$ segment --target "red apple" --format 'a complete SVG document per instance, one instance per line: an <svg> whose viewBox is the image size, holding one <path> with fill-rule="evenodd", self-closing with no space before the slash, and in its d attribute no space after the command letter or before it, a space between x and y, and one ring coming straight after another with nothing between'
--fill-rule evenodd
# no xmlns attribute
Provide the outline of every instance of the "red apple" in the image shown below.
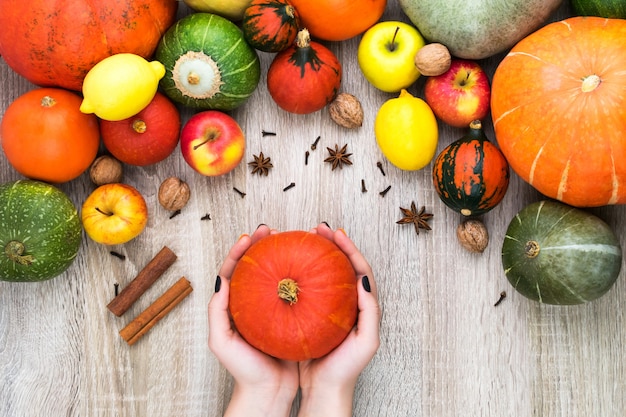
<svg viewBox="0 0 626 417"><path fill-rule="evenodd" d="M109 245L123 244L138 236L144 229L147 223L148 217L147 205L141 193L132 186L121 183L110 183L98 187L87 197L82 206L81 217L84 229L89 237L96 242Z"/></svg>
<svg viewBox="0 0 626 417"><path fill-rule="evenodd" d="M223 112L216 110L207 110L194 114L185 124L181 132L180 141L181 152L186 162L195 170L201 174L208 176L217 176L225 174L234 169L241 161L245 152L245 139L242 129L235 119Z"/></svg>
<svg viewBox="0 0 626 417"><path fill-rule="evenodd" d="M425 100L439 119L445 123L454 127L468 127L473 120L480 120L485 118L489 111L491 90L488 77L477 62L469 60L453 59L448 71L438 76L429 77L425 83L424 92Z"/></svg>
<svg viewBox="0 0 626 417"><path fill-rule="evenodd" d="M111 154L120 161L131 165L144 166L154 164L167 158L175 149L178 143L181 123L180 114L176 106L163 94L157 92L153 99L144 109L134 116L120 121L114 121L100 120L100 132L104 144Z"/></svg>

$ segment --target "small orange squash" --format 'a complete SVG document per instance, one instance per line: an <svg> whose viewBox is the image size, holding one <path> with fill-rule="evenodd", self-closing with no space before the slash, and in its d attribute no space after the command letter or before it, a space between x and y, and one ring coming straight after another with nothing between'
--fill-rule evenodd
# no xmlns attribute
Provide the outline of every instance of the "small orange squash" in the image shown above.
<svg viewBox="0 0 626 417"><path fill-rule="evenodd" d="M500 63L493 77L491 107L496 139L511 167L518 175L543 194L573 206L591 207L626 203L626 85L626 20L591 17L575 17L547 25L520 41Z"/></svg>
<svg viewBox="0 0 626 417"><path fill-rule="evenodd" d="M299 361L324 356L341 343L354 326L357 314L356 274L348 257L331 241L317 234L303 231L288 231L267 236L251 246L237 264L231 278L229 308L235 325L240 334L253 346L270 355L281 359Z"/></svg>
<svg viewBox="0 0 626 417"><path fill-rule="evenodd" d="M81 90L83 78L96 63L113 54L125 52L137 54L147 59L152 55L161 36L174 22L179 2L171 0L37 0L33 1L13 0L0 0L0 54L11 68L32 83L42 86L61 87L77 91Z"/></svg>

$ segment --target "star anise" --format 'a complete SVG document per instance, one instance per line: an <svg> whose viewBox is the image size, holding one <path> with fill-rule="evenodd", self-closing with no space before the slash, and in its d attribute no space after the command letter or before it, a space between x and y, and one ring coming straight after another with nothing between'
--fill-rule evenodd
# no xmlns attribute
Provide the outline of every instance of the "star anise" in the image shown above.
<svg viewBox="0 0 626 417"><path fill-rule="evenodd" d="M427 222L429 220L433 217L433 214L425 212L425 208L423 205L418 212L415 202L412 202L410 209L400 207L404 217L395 223L400 224L408 224L412 223L414 225L416 233L419 235L419 229L431 230L431 228Z"/></svg>
<svg viewBox="0 0 626 417"><path fill-rule="evenodd" d="M271 158L264 156L262 151L258 156L254 154L254 161L248 163L248 165L253 167L252 173L253 175L257 173L260 175L268 176L269 169L273 168L273 164L271 162Z"/></svg>
<svg viewBox="0 0 626 417"><path fill-rule="evenodd" d="M332 163L332 170L338 168L342 169L344 165L352 165L352 161L348 158L353 154L351 153L347 153L347 144L340 149L336 143L335 145L335 149L327 148L330 156L325 159L324 162Z"/></svg>

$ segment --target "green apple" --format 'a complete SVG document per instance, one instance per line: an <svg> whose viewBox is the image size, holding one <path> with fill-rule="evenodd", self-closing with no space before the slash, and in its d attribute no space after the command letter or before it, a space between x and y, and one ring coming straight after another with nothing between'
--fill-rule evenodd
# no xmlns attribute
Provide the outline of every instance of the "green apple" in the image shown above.
<svg viewBox="0 0 626 417"><path fill-rule="evenodd" d="M385 92L397 92L412 85L419 78L420 73L415 66L414 58L418 50L425 46L425 41L416 28L406 23L397 21L386 21L375 24L365 32L358 46L357 58L361 70L366 79L375 87Z"/></svg>
<svg viewBox="0 0 626 417"><path fill-rule="evenodd" d="M242 19L245 9L251 4L252 0L184 0L185 4L197 12L206 12L216 14L226 18L232 21L238 21Z"/></svg>

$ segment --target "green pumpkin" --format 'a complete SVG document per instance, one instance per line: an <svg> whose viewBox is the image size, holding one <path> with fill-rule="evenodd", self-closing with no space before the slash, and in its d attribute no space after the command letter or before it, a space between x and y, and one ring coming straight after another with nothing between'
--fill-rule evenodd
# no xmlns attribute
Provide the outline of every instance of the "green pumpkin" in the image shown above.
<svg viewBox="0 0 626 417"><path fill-rule="evenodd" d="M41 281L50 279L63 273L73 262L77 255L82 238L82 226L76 208L67 196L59 189L46 183L30 180L20 180L0 185L0 246L3 251L0 257L0 280L16 282L21 281Z"/></svg>
<svg viewBox="0 0 626 417"><path fill-rule="evenodd" d="M607 18L617 18L626 19L626 1L622 0L571 0L571 4L575 15L580 16L595 16Z"/></svg>
<svg viewBox="0 0 626 417"><path fill-rule="evenodd" d="M527 206L514 217L508 226L502 248L502 262L506 276L515 289L527 298L548 304L569 305L580 304L597 299L610 289L619 275L622 259L622 252L618 239L606 223L593 214L555 201L541 201Z"/></svg>
<svg viewBox="0 0 626 417"><path fill-rule="evenodd" d="M177 21L162 37L156 52L156 59L166 67L166 74L160 81L160 87L169 98L178 103L191 108L230 111L244 104L255 90L260 80L260 62L256 51L246 42L242 32L234 23L220 16L209 13L193 13Z"/></svg>

